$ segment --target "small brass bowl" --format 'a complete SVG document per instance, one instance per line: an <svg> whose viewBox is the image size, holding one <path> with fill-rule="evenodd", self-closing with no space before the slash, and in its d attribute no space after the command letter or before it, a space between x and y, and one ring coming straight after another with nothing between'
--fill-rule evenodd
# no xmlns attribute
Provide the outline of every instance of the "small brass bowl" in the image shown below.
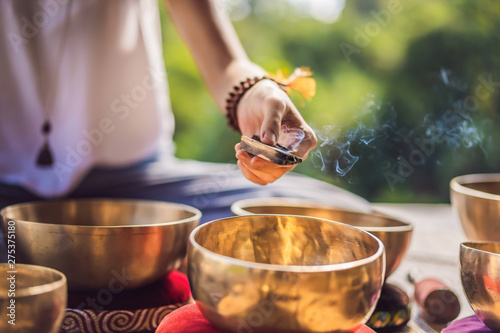
<svg viewBox="0 0 500 333"><path fill-rule="evenodd" d="M57 333L59 329L63 319L67 302L67 285L66 277L60 272L50 268L33 265L16 264L12 268L9 264L3 263L0 266L0 332L7 333Z"/></svg>
<svg viewBox="0 0 500 333"><path fill-rule="evenodd" d="M311 217L271 215L252 215L216 220L199 226L190 234L188 256L188 276L193 296L204 316L222 331L239 332L353 332L368 320L376 305L384 279L385 259L383 243L372 235L360 229L344 224Z"/></svg>
<svg viewBox="0 0 500 333"><path fill-rule="evenodd" d="M26 203L9 206L0 211L5 235L10 224L15 225L16 245L16 258L17 262L51 267L64 273L68 280L69 290L121 290L147 285L165 276L172 270L177 268L186 254L189 233L197 226L201 217L201 212L193 207L179 204L156 201L138 200L91 199L87 200L67 200Z"/></svg>
<svg viewBox="0 0 500 333"><path fill-rule="evenodd" d="M310 200L300 198L280 197L273 198L256 198L237 201L231 207L232 212L236 215L263 214L274 214L307 216L321 218L343 223L358 227L369 232L378 238L384 243L386 255L386 278L397 268L407 252L410 242L413 230L413 226L406 222L375 213L362 213L349 211L330 206L322 203L320 204Z"/></svg>
<svg viewBox="0 0 500 333"><path fill-rule="evenodd" d="M500 332L500 242L463 242L460 247L460 270L462 285L468 301L475 313L483 322L487 326L495 332Z"/></svg>
<svg viewBox="0 0 500 333"><path fill-rule="evenodd" d="M453 178L450 182L450 193L452 206L458 216L465 234L470 241L500 241L500 174L472 174Z"/></svg>

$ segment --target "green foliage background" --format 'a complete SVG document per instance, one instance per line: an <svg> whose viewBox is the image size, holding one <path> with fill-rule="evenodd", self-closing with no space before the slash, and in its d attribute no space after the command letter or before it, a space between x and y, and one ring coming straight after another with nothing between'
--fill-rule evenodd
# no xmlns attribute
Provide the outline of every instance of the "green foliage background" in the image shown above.
<svg viewBox="0 0 500 333"><path fill-rule="evenodd" d="M401 202L447 202L449 179L460 174L499 171L500 153L497 148L500 137L499 116L500 86L494 86L485 98L478 98L476 91L484 79L500 82L499 32L500 28L500 3L492 0L374 1L348 1L339 19L332 23L325 23L300 14L285 0L256 0L245 2L252 12L244 18L233 23L251 59L272 73L279 68L311 67L317 82L317 95L300 110L320 136L320 145L313 155L295 170L343 187L372 201ZM220 162L235 162L233 145L240 137L229 130L204 85L190 54L169 22L165 9L161 7L163 18L164 49L172 102L177 121L175 138L178 157ZM339 176L336 165L353 167L343 177ZM390 6L397 6L399 13L390 13ZM322 162L318 157L320 153L326 159ZM359 158L354 165L350 157Z"/></svg>

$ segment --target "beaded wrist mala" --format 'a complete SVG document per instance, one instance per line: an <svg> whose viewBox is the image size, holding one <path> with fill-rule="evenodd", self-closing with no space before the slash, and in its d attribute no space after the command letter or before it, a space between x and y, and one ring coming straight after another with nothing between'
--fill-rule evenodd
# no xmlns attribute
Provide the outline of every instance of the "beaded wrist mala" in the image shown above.
<svg viewBox="0 0 500 333"><path fill-rule="evenodd" d="M310 78L312 74L308 68L304 67L300 67L295 69L293 73L287 79L280 70L275 75L271 74L267 76L248 78L232 88L226 100L226 117L229 125L235 132L241 132L239 127L237 113L237 108L240 101L246 92L254 86L258 82L266 79L274 82L289 95L294 91L298 92L301 96L307 100L310 100L315 93L316 84L314 79Z"/></svg>

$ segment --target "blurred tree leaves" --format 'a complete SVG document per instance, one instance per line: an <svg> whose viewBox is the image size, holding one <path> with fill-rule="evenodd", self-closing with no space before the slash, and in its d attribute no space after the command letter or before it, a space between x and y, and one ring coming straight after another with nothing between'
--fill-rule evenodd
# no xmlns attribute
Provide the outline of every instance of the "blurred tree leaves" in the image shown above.
<svg viewBox="0 0 500 333"><path fill-rule="evenodd" d="M500 79L500 19L500 3L490 0L481 1L467 0L404 1L388 0L371 1L353 0L347 2L339 18L333 22L327 23L297 10L298 0L241 0L228 2L233 9L234 25L251 59L273 73L277 68L310 66L317 81L317 95L300 111L320 136L320 144L307 161L295 170L338 185L361 195L371 201L412 202L448 202L448 184L452 177L466 173L499 171L500 152L497 148L500 137L499 125ZM200 78L193 60L172 26L162 6L165 61L169 75L171 99L176 120L177 157L232 163L235 159L233 147L240 137L229 129ZM341 177L338 170L354 161L348 172ZM485 90L485 81L490 83L490 90Z"/></svg>

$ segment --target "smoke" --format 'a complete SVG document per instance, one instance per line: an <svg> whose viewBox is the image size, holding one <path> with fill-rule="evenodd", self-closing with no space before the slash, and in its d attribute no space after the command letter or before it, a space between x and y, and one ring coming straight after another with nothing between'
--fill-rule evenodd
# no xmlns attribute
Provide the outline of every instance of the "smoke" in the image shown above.
<svg viewBox="0 0 500 333"><path fill-rule="evenodd" d="M365 178L370 171L383 173L387 170L397 170L399 165L405 163L413 168L432 165L441 165L443 156L465 149L478 148L487 159L487 152L483 145L485 138L483 130L487 121L478 116L478 103L471 103L478 98L467 92L478 91L454 76L452 72L443 68L434 77L434 86L430 88L439 96L434 104L428 107L429 111L420 122L410 126L405 126L402 117L407 110L396 110L392 103L377 99L372 94L365 97L359 111L349 126L327 125L320 128L313 126L318 139L318 147L311 154L311 161L315 167L336 177L344 177L350 184L357 181L356 168L359 164Z"/></svg>
<svg viewBox="0 0 500 333"><path fill-rule="evenodd" d="M305 137L305 134L303 130L296 128L291 128L286 125L287 124L282 124L281 130L281 133L285 135L280 135L280 144L285 147L293 151L302 141Z"/></svg>
<svg viewBox="0 0 500 333"><path fill-rule="evenodd" d="M446 116L442 116L437 119L431 116L427 116L423 122L423 126L425 129L425 136L434 142L438 143L442 143L447 147L453 150L457 150L461 147L469 148L478 147L482 150L487 157L487 153L483 146L484 134L481 129L481 127L473 118L469 117L461 119L458 116L451 120L446 118Z"/></svg>
<svg viewBox="0 0 500 333"><path fill-rule="evenodd" d="M346 177L360 159L363 152L367 152L378 145L387 138L394 125L394 118L384 119L378 117L378 113L382 107L382 103L374 100L373 95L370 95L365 101L362 111L354 118L353 125L349 126L329 125L314 129L318 139L318 148L312 152L312 162L314 166L321 169L321 171L327 171L340 177ZM352 183L356 181L356 176L348 177L348 181Z"/></svg>

